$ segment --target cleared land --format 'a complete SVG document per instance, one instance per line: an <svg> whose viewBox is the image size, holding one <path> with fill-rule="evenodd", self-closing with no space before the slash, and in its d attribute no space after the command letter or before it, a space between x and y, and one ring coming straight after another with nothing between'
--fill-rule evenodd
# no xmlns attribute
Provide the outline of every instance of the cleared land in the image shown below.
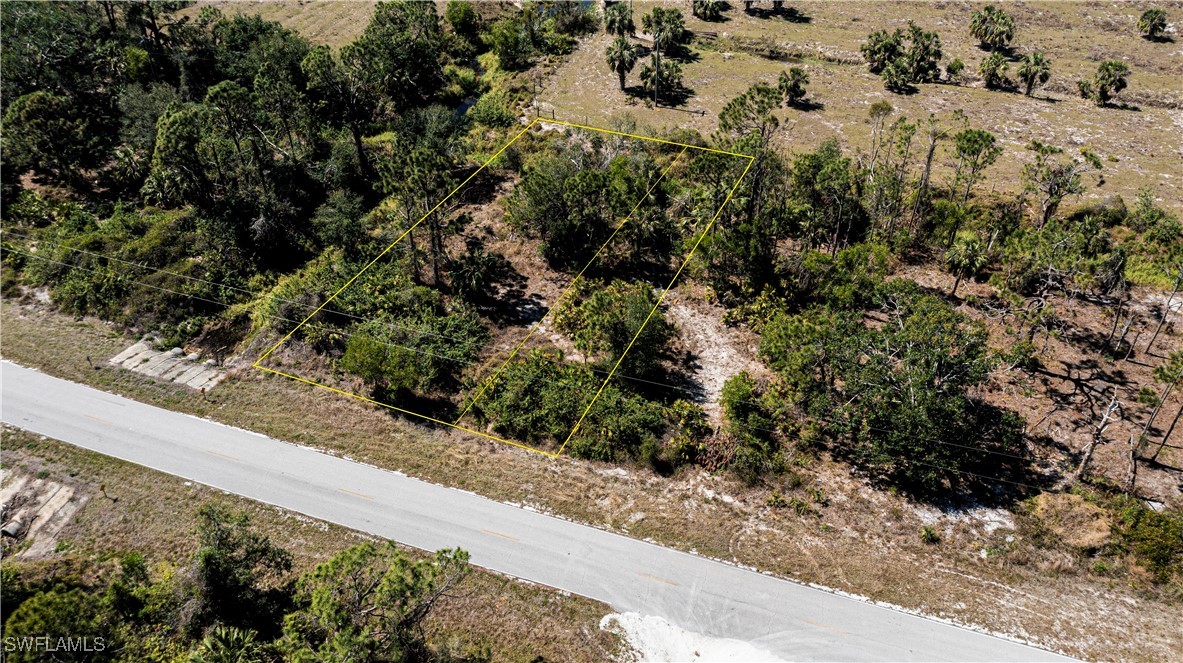
<svg viewBox="0 0 1183 663"><path fill-rule="evenodd" d="M1103 186L1088 189L1088 199L1120 194L1130 204L1138 188L1151 186L1162 206L1183 212L1183 95L1177 83L1183 78L1183 54L1178 43L1156 43L1139 38L1135 26L1140 8L1121 2L1007 4L1016 24L1015 53L1040 49L1053 60L1051 81L1032 96L988 90L975 78L979 62L987 55L969 35L969 17L982 3L789 2L806 20L744 14L741 3L733 3L723 22L709 23L690 16L684 3L636 2L637 17L658 5L683 9L688 30L717 32L718 39L701 38L689 46L694 55L682 65L685 85L695 92L683 107L651 108L640 97L620 91L616 77L603 61L609 38L601 33L582 41L576 52L548 74L539 99L542 109L600 124L627 112L642 126L694 128L707 135L717 129L717 113L730 100L758 81L775 85L778 74L790 66L804 66L810 77L807 99L824 107L810 111L782 110L779 143L790 152L806 152L834 137L848 150L857 151L869 145L868 107L884 99L910 120L924 120L931 112L950 124L954 110L964 111L969 125L996 133L1006 151L988 171L988 186L998 191L1019 191L1021 167L1030 159L1025 147L1033 138L1072 150L1088 146L1106 159ZM906 28L908 19L939 33L946 59L963 59L970 80L965 85L920 85L917 94L891 94L863 62L858 47L873 30ZM1133 71L1121 99L1133 108L1099 108L1075 94L1075 80L1091 75L1102 59L1123 59ZM772 47L785 54L782 60L752 55L752 51ZM938 179L951 174L954 163L951 157L940 157ZM1162 4L1173 17L1183 13L1183 3ZM628 85L639 89L638 68L629 76Z"/></svg>
<svg viewBox="0 0 1183 663"><path fill-rule="evenodd" d="M747 15L736 1L721 22L706 22L691 16L686 2L634 2L637 18L657 5L682 9L688 30L717 33L718 39L701 38L690 48L696 55L683 65L684 83L695 92L682 108L650 108L639 96L623 93L603 57L609 38L601 33L581 41L575 52L555 68L541 68L545 83L537 98L542 108L569 119L604 126L627 112L642 126L694 128L707 135L717 129L717 114L724 104L756 82L771 83L790 64L803 65L811 77L808 98L824 107L809 112L783 110L780 144L792 152L805 152L832 137L852 151L867 145L870 129L866 115L871 104L887 99L900 114L918 121L933 113L948 121L954 110L964 111L970 125L996 133L1007 150L987 172L996 191L1018 191L1021 166L1029 160L1025 147L1033 138L1072 150L1087 146L1105 158L1105 185L1088 190L1088 199L1120 194L1129 204L1139 187L1152 187L1160 204L1183 214L1183 92L1183 40L1157 43L1140 38L1135 27L1142 7L1125 2L1034 2L1006 4L1016 23L1015 54L1043 50L1052 61L1052 78L1032 96L984 89L976 73L986 53L969 34L969 18L984 2L883 3L863 2L790 2L785 4L798 12L794 19L757 12ZM892 94L865 66L858 49L871 31L906 27L909 19L940 34L946 61L959 57L967 65L965 85L920 85L916 95ZM339 47L359 35L372 11L373 2L255 2L202 2L188 11L196 13L202 5L216 5L226 13L257 14L296 30L313 41ZM1130 107L1100 109L1076 95L1076 80L1091 75L1105 59L1121 59L1132 69L1128 87L1119 98ZM1183 2L1155 2L1175 18L1183 15ZM750 54L770 46L784 55L780 60ZM937 177L951 174L952 158L939 159ZM639 88L639 67L628 77L628 86Z"/></svg>

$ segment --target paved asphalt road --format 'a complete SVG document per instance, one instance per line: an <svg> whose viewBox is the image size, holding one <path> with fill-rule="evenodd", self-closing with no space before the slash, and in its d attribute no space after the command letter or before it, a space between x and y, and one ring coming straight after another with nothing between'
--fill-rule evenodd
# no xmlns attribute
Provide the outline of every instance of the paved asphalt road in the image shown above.
<svg viewBox="0 0 1183 663"><path fill-rule="evenodd" d="M604 601L618 611L660 616L689 631L744 640L789 660L1064 660L1053 654L961 628L866 603L436 485L194 417L154 407L4 362L0 371L3 422L78 446L426 550L462 546L476 565Z"/></svg>

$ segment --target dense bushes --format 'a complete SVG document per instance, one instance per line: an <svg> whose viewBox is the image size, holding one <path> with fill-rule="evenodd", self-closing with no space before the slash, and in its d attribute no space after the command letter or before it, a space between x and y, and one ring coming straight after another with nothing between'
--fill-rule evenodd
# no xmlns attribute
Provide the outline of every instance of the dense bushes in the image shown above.
<svg viewBox="0 0 1183 663"><path fill-rule="evenodd" d="M500 435L534 444L561 443L567 439L599 388L605 376L595 373L586 365L564 364L559 356L535 349L522 361L512 362L495 379L475 409L478 418L491 422L493 430ZM573 455L601 460L636 458L646 443L657 442L664 428L664 416L660 405L623 391L614 384L608 383L569 444L568 449Z"/></svg>
<svg viewBox="0 0 1183 663"><path fill-rule="evenodd" d="M522 180L507 202L507 218L515 228L541 239L543 255L553 268L575 271L587 264L621 221L629 219L619 235L622 250L604 253L599 269L614 264L624 268L651 260L661 263L667 260L674 241L674 230L662 212L668 195L660 185L646 198L647 180L652 181L656 166L646 155L609 157L602 153L582 153L575 147L575 154L546 155L526 165Z"/></svg>
<svg viewBox="0 0 1183 663"><path fill-rule="evenodd" d="M858 314L815 309L796 316L784 315L766 327L760 350L770 365L777 370L796 404L835 439L835 451L875 477L922 495L933 495L973 481L967 473L988 465L996 472L1002 464L988 461L993 451L1020 452L1023 426L1016 414L996 410L968 396L968 390L983 383L996 361L986 345L986 331L932 295L921 294L913 287L894 282L880 289L880 307L887 320L881 327L866 327Z"/></svg>
<svg viewBox="0 0 1183 663"><path fill-rule="evenodd" d="M606 285L596 281L583 281L566 299L558 304L554 316L555 326L572 338L577 349L592 358L606 354L605 363L608 368L619 364L619 373L629 376L646 376L657 369L674 331L659 310L650 315L657 303L656 295L648 284L616 281Z"/></svg>

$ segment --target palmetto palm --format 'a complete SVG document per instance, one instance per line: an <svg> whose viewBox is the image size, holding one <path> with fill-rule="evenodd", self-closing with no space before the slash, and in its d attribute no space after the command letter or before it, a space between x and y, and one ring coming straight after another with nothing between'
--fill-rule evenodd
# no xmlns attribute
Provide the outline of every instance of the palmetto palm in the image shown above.
<svg viewBox="0 0 1183 663"><path fill-rule="evenodd" d="M986 47L991 50L1004 46L1014 38L1014 21L1006 12L992 5L988 5L981 10L974 12L971 18L971 35L976 38Z"/></svg>
<svg viewBox="0 0 1183 663"><path fill-rule="evenodd" d="M619 77L620 89L624 91L626 75L632 70L638 60L636 47L631 44L626 36L620 35L609 45L606 51L606 60L608 65Z"/></svg>
<svg viewBox="0 0 1183 663"><path fill-rule="evenodd" d="M665 53L679 41L685 29L682 14L676 9L668 9L657 7L642 17L642 26L645 31L652 35L655 49L661 53Z"/></svg>
<svg viewBox="0 0 1183 663"><path fill-rule="evenodd" d="M963 277L967 275L972 276L983 269L988 264L989 259L980 239L976 237L958 239L946 252L946 263L956 276L950 295L954 295Z"/></svg>
<svg viewBox="0 0 1183 663"><path fill-rule="evenodd" d="M1036 85L1046 83L1050 77L1051 60L1041 51L1036 51L1025 56L1017 70L1018 77L1024 82L1026 95L1030 97Z"/></svg>
<svg viewBox="0 0 1183 663"><path fill-rule="evenodd" d="M607 7L604 14L605 30L610 34L614 34L620 36L633 36L635 33L635 24L633 18L632 10L625 3L617 3Z"/></svg>

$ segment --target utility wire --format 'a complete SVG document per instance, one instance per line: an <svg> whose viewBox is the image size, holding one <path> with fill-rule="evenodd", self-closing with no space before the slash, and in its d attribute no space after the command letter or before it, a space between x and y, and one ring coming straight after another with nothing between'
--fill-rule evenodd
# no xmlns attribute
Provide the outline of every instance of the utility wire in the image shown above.
<svg viewBox="0 0 1183 663"><path fill-rule="evenodd" d="M361 334L347 332L338 328L308 323L307 327L351 338L359 336L388 347L409 351L456 363L471 363L464 359L442 355L418 348L392 343ZM169 293L227 307L233 305L227 302L181 292L130 278L126 276L119 276L122 280ZM1030 456L1013 454L1001 451L978 448L936 438L915 438L924 441L1023 460L1033 460ZM618 373L614 376L653 386L662 387L696 396L700 394L699 390ZM101 272L74 264L66 263L20 249L12 248L15 252L65 267L74 268L97 274ZM156 270L186 279L251 294L250 291L166 270ZM805 419L814 423L840 425L848 422L807 415L795 415L798 421ZM153 268L137 263L116 259L104 254L99 254L70 247L65 248L149 270ZM778 434L778 431L737 422L728 422L732 425L769 434ZM297 321L275 314L263 314L263 318L272 319L295 324ZM571 364L542 355L542 359L559 366L567 366ZM868 426L867 430L887 434L894 433L890 429ZM586 369L595 374L607 376L609 372L585 365ZM763 403L742 399L743 403L763 407ZM414 332L421 331L411 327L398 326L396 327ZM1183 449L1181 446L1165 444L1164 448ZM428 335L454 340L446 336L424 332ZM300 306L310 306L289 300L279 299ZM361 320L365 319L343 313L341 314ZM569 386L580 386L570 382L564 382Z"/></svg>

